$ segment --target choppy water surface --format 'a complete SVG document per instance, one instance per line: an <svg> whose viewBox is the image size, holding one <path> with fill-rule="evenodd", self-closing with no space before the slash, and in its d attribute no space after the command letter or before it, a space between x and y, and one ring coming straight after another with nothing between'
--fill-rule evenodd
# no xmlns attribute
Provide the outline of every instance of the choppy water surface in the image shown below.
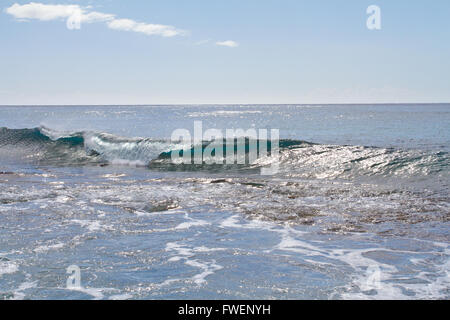
<svg viewBox="0 0 450 320"><path fill-rule="evenodd" d="M0 107L0 176L0 298L5 299L286 299L397 299L450 298L449 225L450 105L362 105L319 106L291 105L287 106L158 106ZM186 147L169 141L172 131L179 128L192 130L194 121L203 121L204 128L280 129L281 141L280 171L272 176L259 175L265 161L247 166L177 166L161 155ZM66 289L66 268L72 265L80 266L82 289Z"/></svg>

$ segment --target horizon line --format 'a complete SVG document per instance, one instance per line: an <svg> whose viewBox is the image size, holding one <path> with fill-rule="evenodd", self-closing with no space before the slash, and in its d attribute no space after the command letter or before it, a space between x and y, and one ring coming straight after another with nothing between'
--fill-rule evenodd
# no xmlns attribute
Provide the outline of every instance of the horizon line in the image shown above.
<svg viewBox="0 0 450 320"><path fill-rule="evenodd" d="M299 105L360 105L425 105L446 104L450 104L450 102L394 102L358 103L353 102L351 103L168 103L170 104L165 103L157 104L159 103L143 104L0 104L0 107L76 107L93 106L93 107L100 106L115 106L119 107L124 106L239 106L271 106L278 105L282 106Z"/></svg>

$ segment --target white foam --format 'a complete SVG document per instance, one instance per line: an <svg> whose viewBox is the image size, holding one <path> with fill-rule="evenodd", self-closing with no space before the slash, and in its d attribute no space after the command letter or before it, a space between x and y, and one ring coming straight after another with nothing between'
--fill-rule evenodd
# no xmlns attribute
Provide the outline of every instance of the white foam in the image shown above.
<svg viewBox="0 0 450 320"><path fill-rule="evenodd" d="M220 227L225 228L241 228L242 226L242 225L238 223L239 215L234 215L230 217L221 222Z"/></svg>
<svg viewBox="0 0 450 320"><path fill-rule="evenodd" d="M0 261L0 278L5 274L11 274L16 273L19 269L19 267L14 262L10 261Z"/></svg>
<svg viewBox="0 0 450 320"><path fill-rule="evenodd" d="M181 260L185 260L185 264L195 268L199 268L203 271L193 276L189 280L194 282L195 284L200 285L206 283L206 277L207 277L213 274L217 271L223 269L223 267L217 264L215 260L209 261L201 261L198 259L191 259L189 258L194 257L196 252L201 253L216 251L221 251L226 249L222 248L209 248L202 246L193 248L189 248L180 244L176 242L166 243L166 251L176 251L177 255L172 257L167 261L172 262L176 262ZM171 283L176 281L180 281L180 279L174 279L170 280L166 280L162 285L167 285Z"/></svg>
<svg viewBox="0 0 450 320"><path fill-rule="evenodd" d="M203 270L201 273L194 275L191 279L195 284L200 285L206 283L206 277L207 277L213 274L217 271L223 269L223 267L219 265L216 264L215 261L208 263L200 262L197 260L187 260L184 264L194 267L199 268Z"/></svg>
<svg viewBox="0 0 450 320"><path fill-rule="evenodd" d="M238 222L241 217L240 215L234 215L227 218L218 225L223 228L236 228L251 229L268 230L266 231L280 232L283 227L272 222L257 219L247 220L247 222ZM298 231L298 233L304 233L299 231Z"/></svg>
<svg viewBox="0 0 450 320"><path fill-rule="evenodd" d="M39 253L43 253L51 250L55 250L63 248L66 245L63 243L56 243L58 244L48 245L43 245L39 246L33 250L34 252Z"/></svg>
<svg viewBox="0 0 450 320"><path fill-rule="evenodd" d="M112 288L94 288L76 287L73 287L69 288L64 288L68 290L81 292L91 296L96 300L101 300L105 297L104 293L106 292L110 292L119 291L119 290Z"/></svg>
<svg viewBox="0 0 450 320"><path fill-rule="evenodd" d="M345 299L447 299L450 285L450 259L441 265L434 264L430 266L429 261L414 257L429 254L442 256L442 248L444 248L445 256L449 256L448 244L442 243L429 243L435 245L437 252L432 252L396 250L380 247L352 248L332 248L325 246L323 241L304 241L305 232L294 229L288 226L281 227L268 222L255 220L248 222L240 222L240 215L234 215L221 222L220 227L225 228L235 228L265 230L280 234L281 238L278 244L267 252L272 253L275 249L300 254L303 260L312 265L319 265L323 268L337 267L342 270L341 264L351 269L348 273L349 282L345 287L344 292L336 291L332 296ZM437 269L430 272L418 272L413 274L403 281L397 277L400 272L396 266L369 258L372 253L381 251L389 252L395 255L402 254L407 256L412 264L421 263L429 268ZM371 286L371 274L367 272L372 269L377 270L378 284L375 288ZM361 239L359 234L354 237L362 243L366 243L368 239Z"/></svg>
<svg viewBox="0 0 450 320"><path fill-rule="evenodd" d="M113 180L118 180L116 179L124 177L127 175L125 174L105 174L100 177Z"/></svg>
<svg viewBox="0 0 450 320"><path fill-rule="evenodd" d="M71 222L81 225L81 227L86 228L91 232L99 231L104 229L104 226L102 226L101 222L96 220L95 221L85 220L81 220L73 219L75 220L71 220Z"/></svg>
<svg viewBox="0 0 450 320"><path fill-rule="evenodd" d="M12 299L13 300L22 300L24 299L26 295L24 292L24 291L37 287L37 281L31 282L28 281L23 283L13 292L14 296Z"/></svg>
<svg viewBox="0 0 450 320"><path fill-rule="evenodd" d="M66 203L73 199L72 198L65 196L60 196L56 197L53 201L54 202L64 204L62 203Z"/></svg>
<svg viewBox="0 0 450 320"><path fill-rule="evenodd" d="M334 292L331 298L337 297L344 299L447 299L446 292L450 286L450 258L442 265L433 265L434 272L418 272L400 282L398 277L399 271L396 266L381 262L367 257L370 253L379 252L385 252L395 254L419 255L428 254L438 254L442 256L442 252L422 252L395 250L372 247L362 249L350 248L339 249L325 248L317 242L304 241L293 236L291 228L281 230L272 230L279 232L282 237L281 242L273 249L298 253L307 257L318 257L325 258L330 262L317 261L310 259L304 259L304 261L312 264L337 266L336 262L343 263L353 270L349 273L350 283L345 286L345 292L340 293ZM408 259L411 264L410 268L414 270L413 265L421 264L425 265L428 263L425 259L412 257ZM372 276L371 270L377 270L377 285L374 287ZM448 256L449 252L445 248L445 255Z"/></svg>
<svg viewBox="0 0 450 320"><path fill-rule="evenodd" d="M193 250L195 252L201 252L199 253L206 252L214 252L228 250L225 248L209 248L204 246L194 247Z"/></svg>
<svg viewBox="0 0 450 320"><path fill-rule="evenodd" d="M187 248L183 246L182 246L176 242L171 242L166 244L166 251L177 251L178 255L184 256L187 257L193 256L193 252L191 248ZM177 260L172 260L179 257L174 257L168 260L171 261L178 261L179 259Z"/></svg>
<svg viewBox="0 0 450 320"><path fill-rule="evenodd" d="M166 280L162 283L157 286L159 287L166 286L170 286L172 284L183 280L181 279L169 279L167 280Z"/></svg>
<svg viewBox="0 0 450 320"><path fill-rule="evenodd" d="M109 297L108 299L111 300L128 300L133 298L133 296L129 294L121 294L119 295L114 295Z"/></svg>
<svg viewBox="0 0 450 320"><path fill-rule="evenodd" d="M175 230L179 230L188 229L192 227L209 225L211 224L207 222L202 220L190 220L192 221L184 222L175 227Z"/></svg>

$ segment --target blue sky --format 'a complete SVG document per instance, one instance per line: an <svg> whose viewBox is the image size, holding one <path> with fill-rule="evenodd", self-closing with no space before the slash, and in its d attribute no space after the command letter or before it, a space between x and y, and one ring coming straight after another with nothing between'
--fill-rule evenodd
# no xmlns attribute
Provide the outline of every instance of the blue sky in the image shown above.
<svg viewBox="0 0 450 320"><path fill-rule="evenodd" d="M167 0L133 1L115 0L93 1L36 0L30 8L30 1L0 1L0 105L13 104L193 104L216 103L357 103L410 102L450 102L450 0L423 1L343 0L302 1L298 0ZM79 30L68 30L66 23L69 4L81 8L84 19ZM368 30L366 8L374 4L381 8L381 30ZM62 5L56 9L47 5ZM85 16L93 11L96 15Z"/></svg>

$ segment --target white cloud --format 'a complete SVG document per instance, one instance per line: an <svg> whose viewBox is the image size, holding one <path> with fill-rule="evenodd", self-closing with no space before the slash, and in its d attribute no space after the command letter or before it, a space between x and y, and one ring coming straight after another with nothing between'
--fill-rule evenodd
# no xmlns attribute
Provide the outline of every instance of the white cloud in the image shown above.
<svg viewBox="0 0 450 320"><path fill-rule="evenodd" d="M24 5L20 5L16 3L4 11L9 14L13 16L18 19L36 19L44 21L48 21L58 19L67 18L73 15L73 14L81 12L81 8L77 5L47 5L39 3L32 3L34 2Z"/></svg>
<svg viewBox="0 0 450 320"><path fill-rule="evenodd" d="M115 15L111 14L102 13L98 12L91 12L89 13L85 13L81 15L81 22L86 23L91 23L98 22L109 21L114 19Z"/></svg>
<svg viewBox="0 0 450 320"><path fill-rule="evenodd" d="M136 26L136 22L132 20L128 19L115 19L112 21L108 22L108 27L112 29L119 30L128 31L132 31L135 26Z"/></svg>
<svg viewBox="0 0 450 320"><path fill-rule="evenodd" d="M226 40L228 41L222 41L216 42L216 45L220 46L231 47L237 47L240 45L236 42L231 40Z"/></svg>
<svg viewBox="0 0 450 320"><path fill-rule="evenodd" d="M45 21L64 19L76 16L80 18L81 22L88 23L98 22L110 20L114 18L115 15L96 12L91 12L87 13L86 10L78 5L49 5L31 2L31 3L23 5L15 4L5 10L9 14L18 19L35 19Z"/></svg>
<svg viewBox="0 0 450 320"><path fill-rule="evenodd" d="M172 37L178 35L184 34L185 31L179 30L172 26L153 24L140 23L130 19L114 19L107 24L110 29L143 33L147 35L159 35L165 37Z"/></svg>
<svg viewBox="0 0 450 320"><path fill-rule="evenodd" d="M130 19L116 19L115 15L93 11L89 11L90 7L83 8L78 5L50 5L32 2L24 5L15 3L4 11L17 19L25 20L30 19L36 19L42 21L46 21L68 19L68 25L77 19L79 23L88 23L105 22L110 29L116 30L131 31L141 33L148 35L157 35L165 37L171 37L185 34L185 31L176 29L175 27L167 25L140 23Z"/></svg>

